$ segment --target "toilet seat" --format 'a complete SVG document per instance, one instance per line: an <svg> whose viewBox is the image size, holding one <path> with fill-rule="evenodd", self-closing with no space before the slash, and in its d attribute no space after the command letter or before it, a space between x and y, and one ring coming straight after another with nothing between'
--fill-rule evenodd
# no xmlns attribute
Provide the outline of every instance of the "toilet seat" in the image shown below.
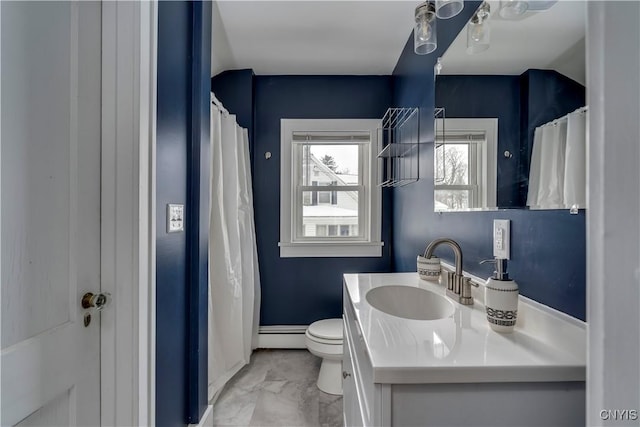
<svg viewBox="0 0 640 427"><path fill-rule="evenodd" d="M326 319L312 323L307 329L306 334L315 341L332 345L341 344L343 340L343 326L342 319Z"/></svg>
<svg viewBox="0 0 640 427"><path fill-rule="evenodd" d="M318 337L312 334L307 330L305 334L307 339L316 343L327 345L342 345L343 343L343 339L327 339Z"/></svg>

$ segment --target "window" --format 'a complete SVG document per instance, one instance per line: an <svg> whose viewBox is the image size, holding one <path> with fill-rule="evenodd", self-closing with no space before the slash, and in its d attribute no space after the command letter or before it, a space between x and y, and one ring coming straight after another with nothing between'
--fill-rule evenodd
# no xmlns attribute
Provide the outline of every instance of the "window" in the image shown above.
<svg viewBox="0 0 640 427"><path fill-rule="evenodd" d="M375 184L373 169L377 134L378 120L362 120L340 119L329 120L282 119L281 124L281 207L280 254L284 257L381 256L380 225L381 221L380 190Z"/></svg>
<svg viewBox="0 0 640 427"><path fill-rule="evenodd" d="M446 119L445 135L437 137L434 158L435 179L434 184L434 202L436 211L457 210L484 208L496 206L496 175L497 119Z"/></svg>
<svg viewBox="0 0 640 427"><path fill-rule="evenodd" d="M479 160L478 151L478 145L485 141L484 135L479 135L477 140L461 140L449 141L436 147L436 167L435 200L446 205L448 209L464 209L480 207L479 192L479 174L482 174L482 164Z"/></svg>

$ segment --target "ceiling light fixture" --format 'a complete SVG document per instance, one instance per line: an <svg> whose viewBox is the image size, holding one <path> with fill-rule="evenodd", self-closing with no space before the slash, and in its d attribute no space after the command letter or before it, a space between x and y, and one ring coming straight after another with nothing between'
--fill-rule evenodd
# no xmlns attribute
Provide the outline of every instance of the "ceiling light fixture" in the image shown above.
<svg viewBox="0 0 640 427"><path fill-rule="evenodd" d="M433 52L437 47L437 39L435 6L433 2L428 1L419 5L415 10L414 44L414 52L419 55L424 55Z"/></svg>
<svg viewBox="0 0 640 427"><path fill-rule="evenodd" d="M499 15L505 19L512 20L521 19L526 12L540 12L548 10L558 2L558 0L500 0Z"/></svg>
<svg viewBox="0 0 640 427"><path fill-rule="evenodd" d="M521 0L501 0L499 8L499 14L502 18L507 19L517 19L526 12L529 8L529 2Z"/></svg>
<svg viewBox="0 0 640 427"><path fill-rule="evenodd" d="M528 10L531 11L543 11L547 10L557 3L559 1L557 0L532 0L528 2Z"/></svg>
<svg viewBox="0 0 640 427"><path fill-rule="evenodd" d="M464 0L436 0L435 5L437 18L444 19L448 19L453 17L457 15L461 12L464 7Z"/></svg>
<svg viewBox="0 0 640 427"><path fill-rule="evenodd" d="M490 16L490 5L485 1L480 6L467 25L467 54L476 54L487 50L490 46L490 28L488 20Z"/></svg>

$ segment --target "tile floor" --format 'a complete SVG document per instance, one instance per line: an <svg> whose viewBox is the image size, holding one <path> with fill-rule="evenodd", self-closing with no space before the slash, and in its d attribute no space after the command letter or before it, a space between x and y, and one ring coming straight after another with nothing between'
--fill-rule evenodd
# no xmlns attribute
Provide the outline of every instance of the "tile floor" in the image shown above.
<svg viewBox="0 0 640 427"><path fill-rule="evenodd" d="M308 426L339 427L343 425L342 404L342 397L326 394L317 388L316 383L321 360L305 350L259 350L253 353L250 364L246 366L226 385L214 406L213 417L214 426L224 427L261 426L304 427Z"/></svg>

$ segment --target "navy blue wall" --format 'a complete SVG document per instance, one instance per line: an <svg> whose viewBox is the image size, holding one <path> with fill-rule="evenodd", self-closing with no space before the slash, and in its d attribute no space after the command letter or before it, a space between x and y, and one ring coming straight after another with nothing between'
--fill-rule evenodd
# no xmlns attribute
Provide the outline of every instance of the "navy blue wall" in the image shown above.
<svg viewBox="0 0 640 427"><path fill-rule="evenodd" d="M158 8L158 72L156 180L157 185L156 274L157 293L156 298L156 425L176 426L198 421L207 403L207 322L208 222L209 89L211 4L207 2L160 2ZM168 234L166 230L166 206L169 202L185 204L185 232Z"/></svg>
<svg viewBox="0 0 640 427"><path fill-rule="evenodd" d="M224 105L227 110L236 115L236 120L240 126L248 129L250 134L253 128L253 83L255 75L251 69L245 69L241 70L232 70L224 71L211 78L211 90Z"/></svg>
<svg viewBox="0 0 640 427"><path fill-rule="evenodd" d="M371 258L280 258L279 254L280 138L280 119L288 118L380 118L391 104L392 98L391 78L387 76L256 76L254 87L255 98L254 119L254 205L262 290L261 325L305 325L322 318L340 317L342 309L342 274L350 272L390 272L390 257L391 227L389 191L383 192L383 256ZM265 151L271 151L272 157L267 161L264 156Z"/></svg>
<svg viewBox="0 0 640 427"><path fill-rule="evenodd" d="M254 151L253 123L254 117L254 74L252 69L244 69L242 70L232 70L224 71L211 78L211 90L219 101L221 101L227 110L236 115L236 120L239 125L248 130L250 159L251 169L253 169Z"/></svg>
<svg viewBox="0 0 640 427"><path fill-rule="evenodd" d="M191 72L191 138L188 153L188 190L186 218L188 257L188 290L189 294L188 315L188 376L187 423L198 423L208 404L208 278L210 173L210 94L211 46L211 26L212 6L210 1L196 1L192 3Z"/></svg>
<svg viewBox="0 0 640 427"><path fill-rule="evenodd" d="M497 206L506 208L511 207L524 206L520 202L520 189L519 184L522 180L519 167L520 155L520 76L476 75L441 75L436 77L435 94L435 106L444 107L447 118L498 118L498 154L508 150L513 154L513 158L506 158L500 154L497 159Z"/></svg>
<svg viewBox="0 0 640 427"><path fill-rule="evenodd" d="M452 19L438 21L439 49L430 55L418 56L413 53L412 38L409 39L394 71L394 106L421 108L421 141L425 143L420 150L420 181L394 190L393 199L393 261L395 271L416 271L415 256L423 251L428 242L438 237L447 236L459 242L463 250L465 270L481 276L489 276L492 268L478 265L479 260L492 257L492 219L511 219L512 232L511 275L519 284L523 295L579 318L585 319L585 221L584 210L578 215L570 215L568 211L545 211L505 210L494 212L466 212L437 214L433 212L433 112L435 103L433 66L437 57L442 55L473 12L474 6L467 2L463 13ZM452 261L453 255L444 249L436 252L444 258Z"/></svg>
<svg viewBox="0 0 640 427"><path fill-rule="evenodd" d="M187 404L186 386L187 382L187 313L186 277L187 273L187 249L185 233L166 234L166 204L171 203L187 204L187 147L191 126L189 114L191 68L189 63L190 51L191 7L184 2L160 2L158 12L158 74L156 180L157 192L156 267L157 316L156 325L156 420L159 425L171 426L184 424Z"/></svg>

